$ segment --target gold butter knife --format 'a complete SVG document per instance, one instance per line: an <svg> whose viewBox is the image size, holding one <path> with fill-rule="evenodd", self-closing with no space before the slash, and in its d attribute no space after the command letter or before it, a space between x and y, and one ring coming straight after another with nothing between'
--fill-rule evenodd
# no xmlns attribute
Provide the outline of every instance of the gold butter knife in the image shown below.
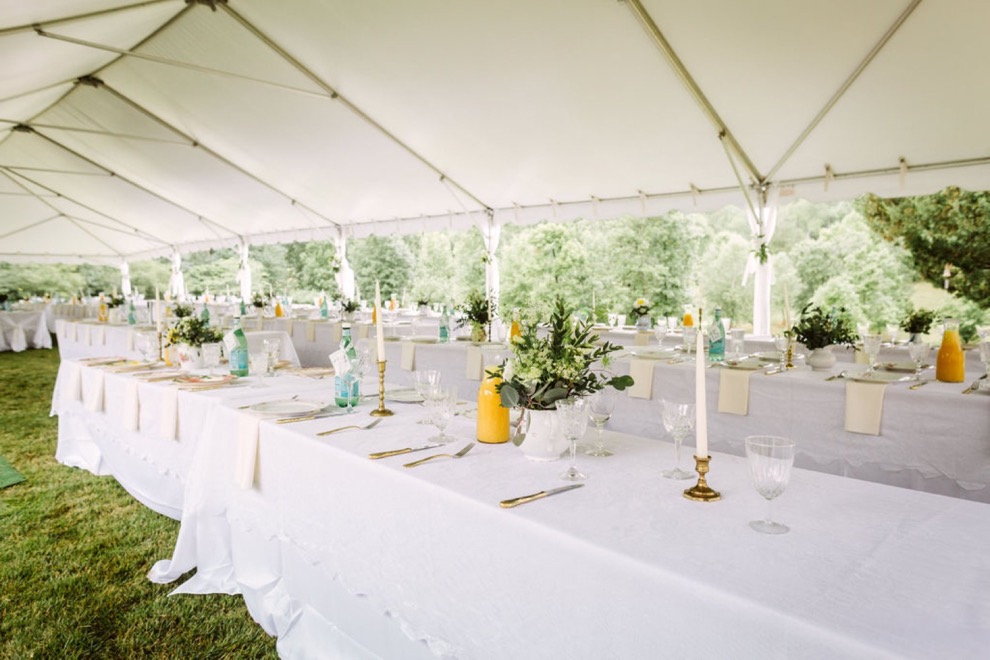
<svg viewBox="0 0 990 660"><path fill-rule="evenodd" d="M373 453L369 454L369 459L375 460L404 454L426 450L442 446L441 444L437 443L414 448L405 448L394 450Z"/></svg>
<svg viewBox="0 0 990 660"><path fill-rule="evenodd" d="M559 487L550 490L542 491L529 495L501 501L499 505L503 508L510 508L540 499L581 487L586 484L581 483Z"/></svg>

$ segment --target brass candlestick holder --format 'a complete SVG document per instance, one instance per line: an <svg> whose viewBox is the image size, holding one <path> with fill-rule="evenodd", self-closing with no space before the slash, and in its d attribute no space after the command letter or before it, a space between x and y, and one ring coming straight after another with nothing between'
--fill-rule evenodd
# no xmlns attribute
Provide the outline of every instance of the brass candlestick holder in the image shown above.
<svg viewBox="0 0 990 660"><path fill-rule="evenodd" d="M699 475L697 483L683 492L685 498L695 501L711 502L720 500L720 493L710 488L707 484L705 475L709 472L709 464L711 457L699 457L695 456L696 464L696 470Z"/></svg>
<svg viewBox="0 0 990 660"><path fill-rule="evenodd" d="M394 413L390 410L385 408L384 404L386 360L378 360L379 378L379 407L369 413L371 416L382 417L392 416Z"/></svg>
<svg viewBox="0 0 990 660"><path fill-rule="evenodd" d="M786 355L786 369L794 369L793 361L793 357L794 351L792 342L788 342L787 350Z"/></svg>

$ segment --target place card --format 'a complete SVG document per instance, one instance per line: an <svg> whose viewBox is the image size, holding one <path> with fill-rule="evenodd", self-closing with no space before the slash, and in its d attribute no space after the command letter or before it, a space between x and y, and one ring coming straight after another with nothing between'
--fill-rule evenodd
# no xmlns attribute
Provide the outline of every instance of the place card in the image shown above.
<svg viewBox="0 0 990 660"><path fill-rule="evenodd" d="M409 341L402 342L401 367L404 370L411 371L415 370L415 359L416 343Z"/></svg>
<svg viewBox="0 0 990 660"><path fill-rule="evenodd" d="M650 338L650 333L644 332L636 332L634 339L634 346L648 346Z"/></svg>
<svg viewBox="0 0 990 660"><path fill-rule="evenodd" d="M653 376L655 361L632 358L630 361L630 374L634 380L634 384L626 390L628 395L633 398L652 399Z"/></svg>
<svg viewBox="0 0 990 660"><path fill-rule="evenodd" d="M306 340L309 342L315 342L316 338L316 322L311 320L306 322Z"/></svg>

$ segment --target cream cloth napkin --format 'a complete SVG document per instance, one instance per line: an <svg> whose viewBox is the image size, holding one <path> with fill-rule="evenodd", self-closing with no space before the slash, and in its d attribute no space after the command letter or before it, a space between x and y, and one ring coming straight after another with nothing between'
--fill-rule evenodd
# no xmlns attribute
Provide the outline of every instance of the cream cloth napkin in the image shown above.
<svg viewBox="0 0 990 660"><path fill-rule="evenodd" d="M628 396L633 398L652 399L652 394L653 376L655 361L638 359L634 358L630 360L630 374L634 380L634 385L627 389Z"/></svg>
<svg viewBox="0 0 990 660"><path fill-rule="evenodd" d="M255 485L256 477L260 422L258 417L248 414L239 415L237 445L237 453L235 461L235 482L241 489L251 489Z"/></svg>
<svg viewBox="0 0 990 660"><path fill-rule="evenodd" d="M868 360L867 356L865 352L859 348L854 348L854 363L864 365L868 364Z"/></svg>
<svg viewBox="0 0 990 660"><path fill-rule="evenodd" d="M93 369L91 376L85 388L83 401L85 409L91 412L102 412L104 407L104 385L105 375L103 371L99 369Z"/></svg>
<svg viewBox="0 0 990 660"><path fill-rule="evenodd" d="M102 345L106 345L106 330L105 326L101 325L96 327L96 343Z"/></svg>
<svg viewBox="0 0 990 660"><path fill-rule="evenodd" d="M178 389L174 387L163 387L161 394L161 437L167 440L175 440L177 433L178 410L177 407Z"/></svg>
<svg viewBox="0 0 990 660"><path fill-rule="evenodd" d="M720 378L718 408L718 412L739 415L748 415L748 405L750 376L755 372L746 370L720 369Z"/></svg>
<svg viewBox="0 0 990 660"><path fill-rule="evenodd" d="M875 435L879 435L886 384L878 383L863 383L850 381L846 383L845 416L845 430L856 433Z"/></svg>
<svg viewBox="0 0 990 660"><path fill-rule="evenodd" d="M121 423L123 431L137 431L139 426L140 412L138 390L138 381L132 379L125 383Z"/></svg>
<svg viewBox="0 0 990 660"><path fill-rule="evenodd" d="M415 370L415 354L416 344L410 341L402 341L401 368L408 371Z"/></svg>
<svg viewBox="0 0 990 660"><path fill-rule="evenodd" d="M644 332L636 332L634 339L634 345L639 346L649 346L650 333Z"/></svg>
<svg viewBox="0 0 990 660"><path fill-rule="evenodd" d="M262 314L259 313L259 314L256 319L256 330L263 330L263 324L264 320Z"/></svg>
<svg viewBox="0 0 990 660"><path fill-rule="evenodd" d="M316 338L316 322L312 321L306 321L306 340L309 342L315 342Z"/></svg>
<svg viewBox="0 0 990 660"><path fill-rule="evenodd" d="M71 401L82 401L81 376L81 367L78 363L70 362L65 362L67 381L64 392L60 395Z"/></svg>
<svg viewBox="0 0 990 660"><path fill-rule="evenodd" d="M84 324L82 328L83 334L83 342L87 345L91 345L91 328L88 324Z"/></svg>
<svg viewBox="0 0 990 660"><path fill-rule="evenodd" d="M370 324L358 324L357 327L357 339L365 339L369 337Z"/></svg>
<svg viewBox="0 0 990 660"><path fill-rule="evenodd" d="M335 347L339 345L342 335L343 325L339 322L333 324L331 331L331 346Z"/></svg>
<svg viewBox="0 0 990 660"><path fill-rule="evenodd" d="M466 364L466 368L465 379L479 381L482 379L483 363L483 355L480 347L471 345L467 347Z"/></svg>

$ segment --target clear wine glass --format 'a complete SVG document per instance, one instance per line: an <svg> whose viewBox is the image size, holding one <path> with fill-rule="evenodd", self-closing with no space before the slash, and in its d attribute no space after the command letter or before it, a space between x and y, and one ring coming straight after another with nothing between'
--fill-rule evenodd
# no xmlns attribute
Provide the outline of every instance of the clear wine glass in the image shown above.
<svg viewBox="0 0 990 660"><path fill-rule="evenodd" d="M787 335L782 333L774 336L774 345L779 354L779 363L778 370L782 371L786 370L787 356L787 350L790 344L790 337Z"/></svg>
<svg viewBox="0 0 990 660"><path fill-rule="evenodd" d="M915 380L921 381L922 365L929 353L930 347L925 341L920 341L909 343L908 348L910 357L915 365Z"/></svg>
<svg viewBox="0 0 990 660"><path fill-rule="evenodd" d="M658 343L658 346L661 350L663 347L663 340L667 334L668 330L666 323L659 320L654 327L654 331L655 337Z"/></svg>
<svg viewBox="0 0 990 660"><path fill-rule="evenodd" d="M745 446L750 475L756 491L768 501L765 519L750 522L750 527L759 532L769 534L782 534L790 531L786 525L772 520L772 501L781 494L788 485L795 452L795 443L788 439L772 436L747 436L745 440Z"/></svg>
<svg viewBox="0 0 990 660"><path fill-rule="evenodd" d="M579 471L576 466L576 454L577 440L585 434L589 417L586 408L586 402L582 399L576 398L563 401L557 401L556 408L561 431L570 444L570 467L561 475L561 479L569 481L579 481L587 479L587 475Z"/></svg>
<svg viewBox="0 0 990 660"><path fill-rule="evenodd" d="M440 384L441 380L441 376L439 370L417 370L412 372L412 378L415 389L418 395L422 398L425 406L430 390ZM431 424L429 417L418 420L417 424Z"/></svg>
<svg viewBox="0 0 990 660"><path fill-rule="evenodd" d="M455 440L454 436L447 435L445 431L455 411L457 403L457 387L447 387L437 384L428 390L426 402L430 413L430 421L438 430L438 435L429 438L429 442L445 444Z"/></svg>
<svg viewBox="0 0 990 660"><path fill-rule="evenodd" d="M681 469L681 446L684 439L693 428L695 417L695 403L685 403L662 399L661 402L663 423L666 430L674 438L675 450L675 466L661 473L663 477L671 479L689 479L693 477L692 473Z"/></svg>
<svg viewBox="0 0 990 660"><path fill-rule="evenodd" d="M869 365L866 373L871 374L875 372L876 364L881 345L881 335L870 333L862 335L863 343L863 349L866 354Z"/></svg>
<svg viewBox="0 0 990 660"><path fill-rule="evenodd" d="M694 350L698 331L697 326L685 326L683 329L683 343L685 352L689 354Z"/></svg>
<svg viewBox="0 0 990 660"><path fill-rule="evenodd" d="M590 419L595 425L597 431L595 445L586 451L587 455L598 457L606 457L614 454L604 447L603 427L613 414L616 401L616 391L611 388L605 388L595 393L590 399L588 410Z"/></svg>
<svg viewBox="0 0 990 660"><path fill-rule="evenodd" d="M900 328L898 324L886 324L886 330L890 339L891 346L896 345Z"/></svg>
<svg viewBox="0 0 990 660"><path fill-rule="evenodd" d="M280 357L281 351L281 339L273 338L263 340L264 350L267 356L267 362L265 372L265 377L270 377L275 375L275 369Z"/></svg>
<svg viewBox="0 0 990 660"><path fill-rule="evenodd" d="M745 341L745 330L740 328L735 328L730 331L730 349L734 357L737 359L741 358L744 353Z"/></svg>

